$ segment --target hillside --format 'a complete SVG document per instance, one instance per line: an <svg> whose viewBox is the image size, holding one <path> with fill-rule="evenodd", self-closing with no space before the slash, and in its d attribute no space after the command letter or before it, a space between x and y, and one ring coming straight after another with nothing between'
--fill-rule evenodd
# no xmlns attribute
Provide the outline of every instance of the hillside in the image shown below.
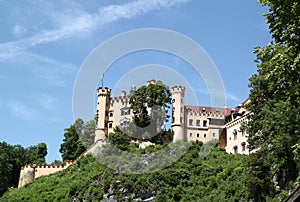
<svg viewBox="0 0 300 202"><path fill-rule="evenodd" d="M101 163L91 156L83 157L76 163L65 170L45 177L41 177L19 189L12 189L5 193L0 201L100 201L106 198L114 199L120 201L131 201L132 199L154 201L247 201L249 193L245 185L246 179L244 164L249 156L228 154L222 149L215 148L204 160L200 160L199 153L202 143L196 141L180 160L171 166L160 171L148 174L143 174L127 175L116 173L100 164ZM275 200L270 198L270 202Z"/></svg>

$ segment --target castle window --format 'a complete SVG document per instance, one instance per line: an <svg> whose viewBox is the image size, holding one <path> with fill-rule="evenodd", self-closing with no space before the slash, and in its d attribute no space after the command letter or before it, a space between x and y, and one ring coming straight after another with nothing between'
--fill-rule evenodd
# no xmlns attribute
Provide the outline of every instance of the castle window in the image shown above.
<svg viewBox="0 0 300 202"><path fill-rule="evenodd" d="M111 128L112 128L112 122L109 122L108 127Z"/></svg>
<svg viewBox="0 0 300 202"><path fill-rule="evenodd" d="M203 122L203 127L207 127L207 121L205 119Z"/></svg>
<svg viewBox="0 0 300 202"><path fill-rule="evenodd" d="M121 113L122 117L124 115L130 115L130 108L123 108L121 109Z"/></svg>
<svg viewBox="0 0 300 202"><path fill-rule="evenodd" d="M245 151L246 149L246 143L244 142L241 143L242 149L242 151Z"/></svg>
<svg viewBox="0 0 300 202"><path fill-rule="evenodd" d="M181 107L181 112L183 112L183 107Z"/></svg>
<svg viewBox="0 0 300 202"><path fill-rule="evenodd" d="M215 133L213 133L213 137L215 137Z"/></svg>
<svg viewBox="0 0 300 202"><path fill-rule="evenodd" d="M200 120L196 120L196 126L200 126Z"/></svg>
<svg viewBox="0 0 300 202"><path fill-rule="evenodd" d="M238 147L236 145L233 147L234 153L235 154L239 153L238 152Z"/></svg>
<svg viewBox="0 0 300 202"><path fill-rule="evenodd" d="M184 118L180 117L180 123L183 123L183 119Z"/></svg>
<svg viewBox="0 0 300 202"><path fill-rule="evenodd" d="M234 140L237 140L237 130L235 128L233 132L234 138Z"/></svg>
<svg viewBox="0 0 300 202"><path fill-rule="evenodd" d="M193 125L193 120L191 119L189 119L189 125Z"/></svg>
<svg viewBox="0 0 300 202"><path fill-rule="evenodd" d="M120 122L120 126L125 127L129 125L130 123L130 119L126 118L123 118Z"/></svg>
<svg viewBox="0 0 300 202"><path fill-rule="evenodd" d="M206 134L204 134L204 138L206 138Z"/></svg>
<svg viewBox="0 0 300 202"><path fill-rule="evenodd" d="M199 138L199 133L197 133L197 138Z"/></svg>
<svg viewBox="0 0 300 202"><path fill-rule="evenodd" d="M113 111L110 111L109 114L110 117L113 117Z"/></svg>
<svg viewBox="0 0 300 202"><path fill-rule="evenodd" d="M192 133L190 133L190 137L192 137Z"/></svg>

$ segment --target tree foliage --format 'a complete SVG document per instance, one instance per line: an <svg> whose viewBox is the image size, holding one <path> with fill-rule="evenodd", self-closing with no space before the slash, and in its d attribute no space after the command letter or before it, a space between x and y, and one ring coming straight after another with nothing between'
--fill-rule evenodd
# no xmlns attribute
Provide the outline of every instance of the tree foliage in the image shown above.
<svg viewBox="0 0 300 202"><path fill-rule="evenodd" d="M170 108L169 104L171 103L171 93L168 86L167 86L160 81L156 81L155 83L151 83L145 86L141 86L135 93L130 96L130 103L134 114L133 121L136 126L137 131L135 131L135 134L138 134L136 138L141 139L148 139L157 134L157 132L161 131L163 124L168 121L169 116L167 114L168 109ZM148 126L150 126L144 130L142 129Z"/></svg>
<svg viewBox="0 0 300 202"><path fill-rule="evenodd" d="M10 187L16 187L18 184L19 177L21 166L24 166L26 164L32 164L45 163L45 157L47 154L47 145L44 143L40 143L36 146L32 146L25 148L20 145L10 145L5 142L0 142L0 196Z"/></svg>
<svg viewBox="0 0 300 202"><path fill-rule="evenodd" d="M127 150L130 143L130 142L133 138L129 136L120 128L119 127L115 127L113 133L109 133L107 139L111 144L116 146L120 149L123 150Z"/></svg>
<svg viewBox="0 0 300 202"><path fill-rule="evenodd" d="M76 129L76 127L75 125L71 125L70 127L65 129L64 137L63 142L60 146L59 152L62 154L62 158L64 161L69 160L74 160L81 154L85 151L85 148L82 142L79 137L79 135Z"/></svg>
<svg viewBox="0 0 300 202"><path fill-rule="evenodd" d="M257 56L256 60L258 72L250 78L250 101L248 108L253 112L248 123L248 131L249 135L248 140L251 150L258 149L258 155L262 156L265 162L257 166L263 171L263 165L268 164L271 168L264 180L271 181L273 176L277 179L275 183L283 188L297 177L298 172L293 155L293 146L300 142L300 57L300 5L299 1L295 0L280 1L276 0L259 0L262 4L268 6L269 12L265 16L269 25L270 31L274 40L264 48L256 47L254 52ZM249 167L253 170L252 176L256 171L256 167ZM258 158L250 158L254 161L258 161ZM260 182L256 185L260 187ZM254 184L249 186L255 186Z"/></svg>
<svg viewBox="0 0 300 202"><path fill-rule="evenodd" d="M73 160L77 158L80 155L93 143L95 134L95 124L96 126L95 120L91 120L85 123L84 122L83 120L79 118L70 127L65 129L64 137L63 142L60 146L59 152L62 153L62 157L64 161L67 160Z"/></svg>

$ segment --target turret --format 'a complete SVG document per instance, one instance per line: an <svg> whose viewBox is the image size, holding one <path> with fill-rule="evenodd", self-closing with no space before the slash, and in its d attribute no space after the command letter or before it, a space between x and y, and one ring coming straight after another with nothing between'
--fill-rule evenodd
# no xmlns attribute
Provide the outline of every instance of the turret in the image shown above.
<svg viewBox="0 0 300 202"><path fill-rule="evenodd" d="M97 93L98 98L97 101L97 105L96 124L95 137L94 142L95 142L100 139L105 140L106 136L106 135L108 132L108 116L109 112L110 102L111 89L107 88L98 88Z"/></svg>
<svg viewBox="0 0 300 202"><path fill-rule="evenodd" d="M173 142L181 141L185 141L185 135L184 126L185 122L184 113L184 101L185 91L185 87L179 86L175 86L173 87L172 88L172 129L174 133Z"/></svg>

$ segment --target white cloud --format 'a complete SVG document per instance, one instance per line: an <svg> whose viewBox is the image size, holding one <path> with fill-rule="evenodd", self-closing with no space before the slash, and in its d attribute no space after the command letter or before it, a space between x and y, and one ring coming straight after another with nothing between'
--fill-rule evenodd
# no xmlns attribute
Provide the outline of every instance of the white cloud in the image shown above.
<svg viewBox="0 0 300 202"><path fill-rule="evenodd" d="M0 44L0 61L9 57L15 56L21 52L35 46L63 40L72 37L77 37L92 31L97 28L113 23L118 20L123 19L130 19L147 13L151 11L170 7L180 3L184 3L190 0L136 0L120 5L111 5L99 8L97 13L91 14L83 10L77 6L74 6L73 10L69 8L64 12L49 11L53 17L52 18L53 21L50 24L56 23L56 29L48 30L43 29L33 36L15 41ZM21 27L16 27L16 33L22 31Z"/></svg>

